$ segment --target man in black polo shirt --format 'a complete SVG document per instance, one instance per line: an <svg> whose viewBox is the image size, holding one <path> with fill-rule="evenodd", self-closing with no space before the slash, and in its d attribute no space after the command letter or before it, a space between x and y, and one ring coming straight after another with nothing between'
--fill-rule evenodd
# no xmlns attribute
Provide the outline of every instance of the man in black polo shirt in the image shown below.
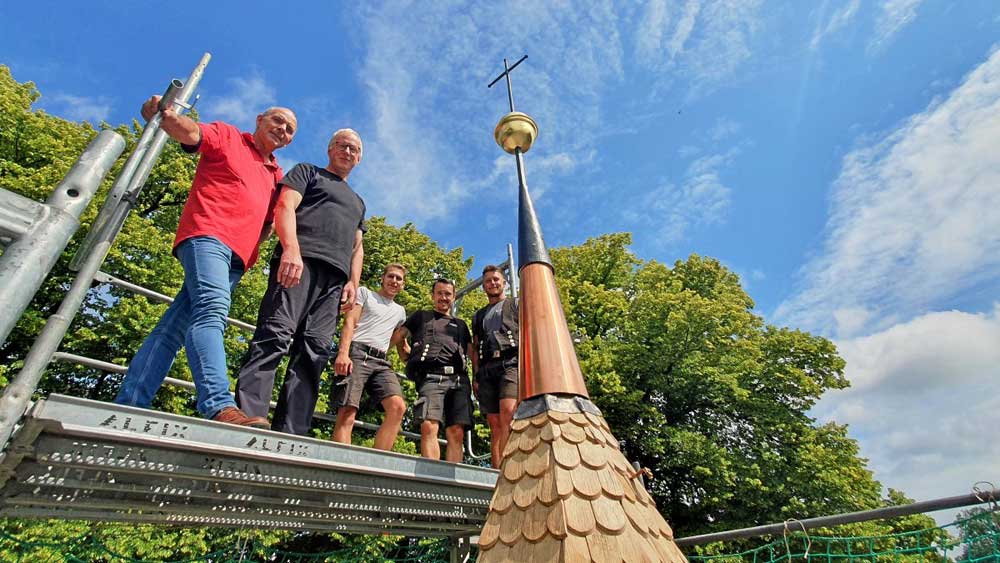
<svg viewBox="0 0 1000 563"><path fill-rule="evenodd" d="M274 225L279 241L271 261L268 286L260 306L256 330L238 377L236 399L240 408L250 416L267 416L278 363L287 352L291 354L272 422L272 429L299 435L308 434L318 395L321 376L329 360L331 341L336 329L340 309L349 310L353 304L362 268L365 204L345 181L362 157L362 145L359 135L351 129L342 129L334 133L328 147L329 164L324 168L306 163L297 164L281 181L281 189L274 211Z"/></svg>
<svg viewBox="0 0 1000 563"><path fill-rule="evenodd" d="M465 363L466 358L472 354L471 336L466 322L450 315L450 310L455 298L454 282L444 279L437 279L432 286L433 311L418 311L407 318L401 329L403 338L410 337L411 348L407 360L407 374L416 383L419 397L413 406L414 419L421 420L421 455L426 458L440 459L438 433L441 423L445 423L445 433L447 444L446 461L461 462L464 430L472 425L471 386Z"/></svg>

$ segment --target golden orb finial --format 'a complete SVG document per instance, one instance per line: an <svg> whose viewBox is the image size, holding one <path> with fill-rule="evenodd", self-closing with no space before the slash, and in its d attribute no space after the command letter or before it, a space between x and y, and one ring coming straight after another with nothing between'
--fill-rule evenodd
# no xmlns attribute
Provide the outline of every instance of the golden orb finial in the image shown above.
<svg viewBox="0 0 1000 563"><path fill-rule="evenodd" d="M514 111L504 116L498 123L494 132L496 142L507 153L514 154L516 148L520 147L522 153L527 152L538 134L537 124L531 117L524 113Z"/></svg>

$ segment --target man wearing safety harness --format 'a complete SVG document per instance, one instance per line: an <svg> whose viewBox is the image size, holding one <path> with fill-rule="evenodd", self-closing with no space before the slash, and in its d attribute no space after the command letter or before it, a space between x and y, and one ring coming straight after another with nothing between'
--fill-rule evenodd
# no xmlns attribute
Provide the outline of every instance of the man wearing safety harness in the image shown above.
<svg viewBox="0 0 1000 563"><path fill-rule="evenodd" d="M337 375L333 383L331 406L338 409L332 439L338 442L351 444L352 428L359 408L363 391L367 390L374 400L382 406L386 416L374 438L374 448L384 450L391 449L398 433L406 407L398 377L387 358L388 347L396 346L402 358L407 346L400 327L406 319L405 309L393 300L404 287L406 270L403 265L393 263L385 267L379 291L375 292L359 286L355 306L346 314L334 367Z"/></svg>
<svg viewBox="0 0 1000 563"><path fill-rule="evenodd" d="M473 370L475 375L474 386L481 408L485 414L491 431L491 458L493 467L499 467L502 452L506 445L518 395L518 344L519 332L517 304L515 300L505 298L505 279L499 267L489 264L483 269L482 286L488 298L488 305L475 313L472 323L474 356L472 356Z"/></svg>
<svg viewBox="0 0 1000 563"><path fill-rule="evenodd" d="M465 363L467 355L472 355L471 336L466 322L450 315L455 296L454 282L439 278L432 285L433 311L419 311L411 315L402 326L403 336L411 339L411 352L402 355L407 362L407 374L416 384L419 397L413 406L414 419L421 420L421 456L432 459L440 459L440 448L437 440L440 426L444 422L447 445L446 461L462 462L462 442L465 428L472 425L471 387Z"/></svg>

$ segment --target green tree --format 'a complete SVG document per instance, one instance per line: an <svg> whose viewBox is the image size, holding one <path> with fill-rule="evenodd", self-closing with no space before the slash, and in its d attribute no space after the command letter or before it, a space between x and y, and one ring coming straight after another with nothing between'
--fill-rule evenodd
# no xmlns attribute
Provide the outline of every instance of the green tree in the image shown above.
<svg viewBox="0 0 1000 563"><path fill-rule="evenodd" d="M577 350L591 396L621 441L627 457L652 470L654 476L649 485L661 509L680 536L880 507L880 487L844 426L831 423L820 425L807 413L826 390L845 388L844 363L829 340L796 330L769 325L753 311L754 304L735 275L716 260L694 255L669 267L654 261L642 261L627 249L632 239L627 233L595 237L578 246L551 251L571 331L580 337ZM880 534L893 528L868 526L857 530Z"/></svg>
<svg viewBox="0 0 1000 563"><path fill-rule="evenodd" d="M185 153L176 143L168 142L101 270L171 297L181 288L183 271L171 252L174 234L194 173L198 157ZM37 200L44 200L97 132L90 124L70 122L31 107L41 95L32 83L17 83L6 66L0 66L0 187ZM80 537L90 546L104 546L124 556L151 559L186 558L224 548L251 538L267 546L303 541L300 535L278 532L187 529L141 526L54 521L45 522L6 520L0 529L41 546ZM438 276L454 279L459 287L465 284L472 259L465 257L462 248L445 249L410 224L395 228L380 217L372 217L366 237L366 258L362 282L377 288L384 263L401 261L411 269L406 289L398 299L409 312L430 306L430 282ZM62 344L61 350L125 365L167 307L111 285L100 285L91 291ZM24 356L46 320L56 309L74 277L67 266L125 159L120 160L82 217L82 227L0 351L0 387L21 367ZM71 364L53 362L47 370L36 395L41 396L54 392L107 401L116 394L122 376ZM277 239L273 238L261 248L259 264L247 272L234 295L230 316L253 324L266 283L267 261ZM195 416L193 395L186 390L165 386L158 392L152 408ZM250 335L237 327L226 330L225 342L231 373L238 366ZM343 538L332 534L329 540L317 542L330 548L367 541L375 548L389 540L382 538ZM126 138L128 155L142 131L140 123L114 128ZM179 355L169 375L180 379L191 380L184 353ZM375 409L367 409L363 418L377 423L382 415ZM398 440L397 450L415 454L414 444ZM462 305L467 318L478 302L475 296ZM329 425L320 424L313 430L319 437L329 436ZM358 435L358 443L370 442L370 437ZM412 402L415 395L411 384L406 388ZM326 409L326 392L317 408ZM87 553L100 553L96 547Z"/></svg>

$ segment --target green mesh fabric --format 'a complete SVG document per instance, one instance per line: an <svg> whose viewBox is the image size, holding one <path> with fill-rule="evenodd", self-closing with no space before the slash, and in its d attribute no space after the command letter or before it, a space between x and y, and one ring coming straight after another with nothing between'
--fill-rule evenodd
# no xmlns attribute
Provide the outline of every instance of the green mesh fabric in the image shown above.
<svg viewBox="0 0 1000 563"><path fill-rule="evenodd" d="M944 526L885 536L847 537L792 533L757 548L738 553L706 556L689 555L690 563L777 563L781 562L852 563L917 563L963 563L1000 562L1000 510L992 510ZM318 553L291 552L267 547L253 540L188 559L172 559L170 563L240 563L258 561L285 563L352 562L409 562L432 563L449 561L449 544L447 540L429 540L411 541L404 538L390 547L384 547L382 553L372 553L371 546L361 545ZM120 563L145 563L153 560L132 558L116 553L86 534L60 541L25 541L0 530L0 561L34 563L54 562L86 563L97 562Z"/></svg>
<svg viewBox="0 0 1000 563"><path fill-rule="evenodd" d="M790 532L783 537L756 548L738 553L718 555L688 556L690 563L813 563L851 563L855 562L878 563L930 563L934 562L961 563L1000 562L1000 511L993 510L944 526L896 534L879 536L847 537L809 534L805 532Z"/></svg>

